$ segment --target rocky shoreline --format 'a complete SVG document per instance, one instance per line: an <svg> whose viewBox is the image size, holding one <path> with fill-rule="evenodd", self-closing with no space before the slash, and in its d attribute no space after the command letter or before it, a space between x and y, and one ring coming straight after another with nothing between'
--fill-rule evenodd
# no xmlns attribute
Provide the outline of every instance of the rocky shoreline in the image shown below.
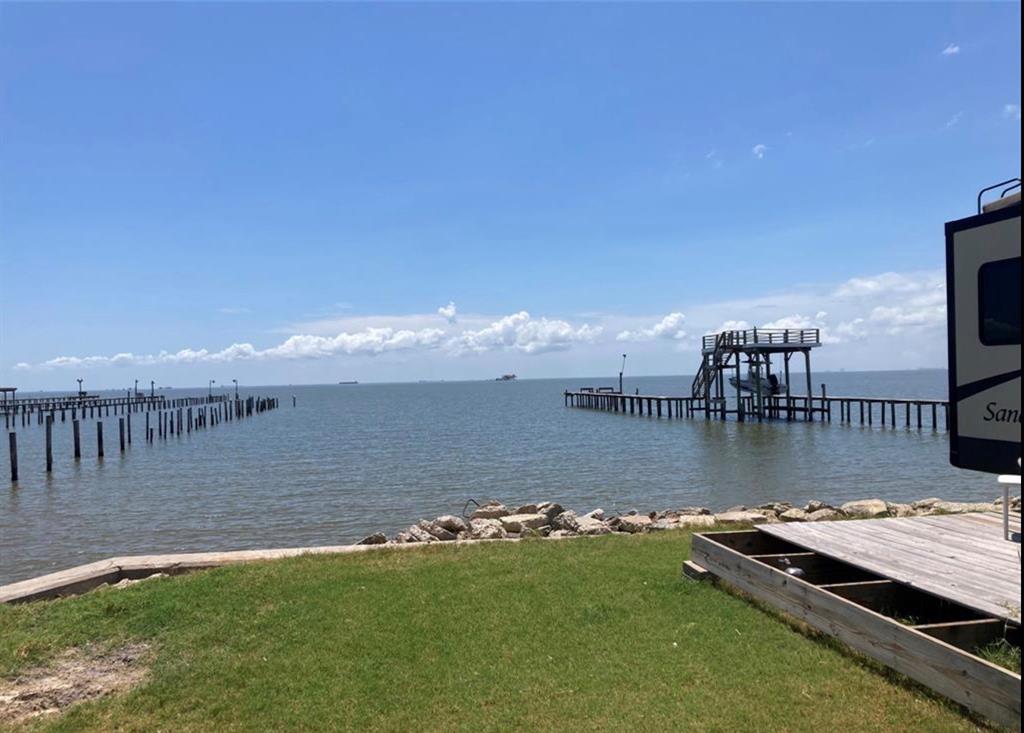
<svg viewBox="0 0 1024 733"><path fill-rule="evenodd" d="M391 537L379 532L365 538L357 544L372 545L447 542L462 540L496 540L528 537L555 538L604 535L615 533L632 534L686 529L693 530L783 522L812 522L845 519L924 516L931 515L1002 511L1002 500L1000 496L993 502L960 502L931 498L909 503L894 503L879 499L865 499L834 506L816 499L800 507L787 502L773 502L752 507L736 505L717 513L706 507L690 507L645 513L634 510L621 515L607 515L600 507L581 515L552 501L509 507L495 500L480 505L468 516L443 515L431 520L424 519ZM1020 496L1011 498L1011 510L1020 513Z"/></svg>

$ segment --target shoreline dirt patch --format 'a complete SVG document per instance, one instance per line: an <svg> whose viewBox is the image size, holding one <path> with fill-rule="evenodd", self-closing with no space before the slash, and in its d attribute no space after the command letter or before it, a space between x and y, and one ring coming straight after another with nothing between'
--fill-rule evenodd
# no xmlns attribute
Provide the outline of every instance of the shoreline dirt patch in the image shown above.
<svg viewBox="0 0 1024 733"><path fill-rule="evenodd" d="M26 670L13 679L0 680L0 723L21 723L35 717L60 713L70 706L128 690L140 684L149 674L150 645L142 643L129 643L112 649L91 645L71 649L59 655L48 664Z"/></svg>

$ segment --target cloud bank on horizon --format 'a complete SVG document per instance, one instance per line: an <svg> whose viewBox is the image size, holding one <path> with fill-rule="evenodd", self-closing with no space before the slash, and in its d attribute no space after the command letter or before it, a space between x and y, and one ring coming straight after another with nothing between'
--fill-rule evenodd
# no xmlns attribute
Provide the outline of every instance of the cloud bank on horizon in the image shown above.
<svg viewBox="0 0 1024 733"><path fill-rule="evenodd" d="M678 310L652 317L600 313L579 324L563 318L535 317L525 310L498 317L458 313L454 300L438 308L434 315L364 317L301 324L309 333L293 333L277 344L261 348L244 341L216 350L191 347L145 354L126 351L108 355L61 355L35 364L20 362L14 368L21 371L44 372L53 370L162 365L187 365L377 357L393 353L436 354L449 360L501 352L533 357L585 347L603 349L614 343L653 349L668 347L675 351L698 350L701 335L724 330L752 328L820 328L823 343L832 345L855 344L860 351L869 350L873 342L884 354L886 341L897 337L906 349L927 353L943 333L946 323L945 277L941 270L906 273L887 272L871 276L851 278L835 286L768 294L748 300L692 305L686 314ZM320 331L351 323L352 329L325 334Z"/></svg>

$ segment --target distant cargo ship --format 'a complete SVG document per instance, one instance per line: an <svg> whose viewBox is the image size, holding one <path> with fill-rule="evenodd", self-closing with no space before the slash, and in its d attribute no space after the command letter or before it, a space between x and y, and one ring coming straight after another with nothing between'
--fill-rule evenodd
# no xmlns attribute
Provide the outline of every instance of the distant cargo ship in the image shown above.
<svg viewBox="0 0 1024 733"><path fill-rule="evenodd" d="M338 384L341 385L356 385L360 383L356 380L349 380L347 381L339 381Z"/></svg>
<svg viewBox="0 0 1024 733"><path fill-rule="evenodd" d="M517 374L503 374L494 381L513 381L517 379Z"/></svg>

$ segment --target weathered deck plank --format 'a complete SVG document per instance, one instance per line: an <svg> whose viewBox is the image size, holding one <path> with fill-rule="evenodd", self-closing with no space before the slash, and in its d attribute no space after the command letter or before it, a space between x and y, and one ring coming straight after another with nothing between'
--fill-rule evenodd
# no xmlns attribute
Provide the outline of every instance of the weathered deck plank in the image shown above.
<svg viewBox="0 0 1024 733"><path fill-rule="evenodd" d="M981 612L1019 624L1021 620L1021 582L1020 543L1002 540L1002 517L994 514L951 515L795 524L761 525L760 531L807 549L956 602ZM1010 528L1019 535L1021 529L1020 516L1013 516Z"/></svg>

